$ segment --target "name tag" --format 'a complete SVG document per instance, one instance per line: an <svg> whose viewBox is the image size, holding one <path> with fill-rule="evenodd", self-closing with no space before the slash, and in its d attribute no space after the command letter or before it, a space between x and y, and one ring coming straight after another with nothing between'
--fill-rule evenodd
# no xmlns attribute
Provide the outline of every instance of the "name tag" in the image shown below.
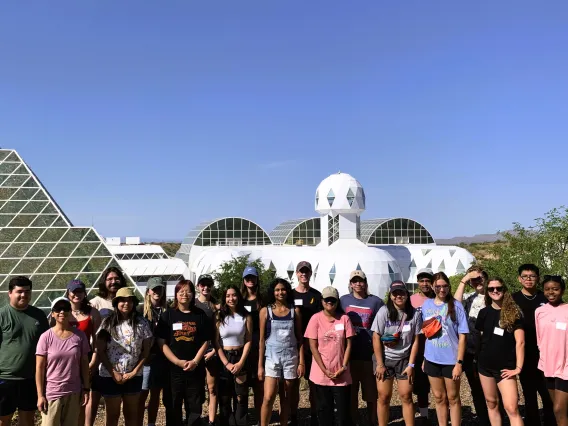
<svg viewBox="0 0 568 426"><path fill-rule="evenodd" d="M338 331L342 331L346 328L344 328L344 324L336 324L335 326L335 330Z"/></svg>
<svg viewBox="0 0 568 426"><path fill-rule="evenodd" d="M294 302L295 306L303 306L303 299L295 299Z"/></svg>
<svg viewBox="0 0 568 426"><path fill-rule="evenodd" d="M405 324L402 329L402 332L409 332L411 331L411 327L410 324Z"/></svg>
<svg viewBox="0 0 568 426"><path fill-rule="evenodd" d="M494 330L494 334L501 336L505 335L504 334L504 329L497 327L495 327Z"/></svg>
<svg viewBox="0 0 568 426"><path fill-rule="evenodd" d="M176 323L174 323L172 327L174 331L178 330L182 330L182 323L180 322Z"/></svg>
<svg viewBox="0 0 568 426"><path fill-rule="evenodd" d="M252 312L252 306L245 306L245 309L250 312Z"/></svg>
<svg viewBox="0 0 568 426"><path fill-rule="evenodd" d="M567 331L567 323L561 322L556 322L556 329L561 330Z"/></svg>

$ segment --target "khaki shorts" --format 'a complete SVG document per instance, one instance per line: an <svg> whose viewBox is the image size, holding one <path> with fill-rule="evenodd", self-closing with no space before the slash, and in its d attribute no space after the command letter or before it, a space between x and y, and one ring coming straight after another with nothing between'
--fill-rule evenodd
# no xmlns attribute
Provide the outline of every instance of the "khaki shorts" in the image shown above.
<svg viewBox="0 0 568 426"><path fill-rule="evenodd" d="M42 419L42 426L50 426L54 425L69 426L77 426L79 419L81 400L81 393L74 393L55 400L48 401L47 414L41 413Z"/></svg>
<svg viewBox="0 0 568 426"><path fill-rule="evenodd" d="M352 392L358 391L359 385L357 384L361 383L362 399L367 402L375 402L378 398L377 386L373 368L373 361L352 360L350 363L350 371L352 379Z"/></svg>

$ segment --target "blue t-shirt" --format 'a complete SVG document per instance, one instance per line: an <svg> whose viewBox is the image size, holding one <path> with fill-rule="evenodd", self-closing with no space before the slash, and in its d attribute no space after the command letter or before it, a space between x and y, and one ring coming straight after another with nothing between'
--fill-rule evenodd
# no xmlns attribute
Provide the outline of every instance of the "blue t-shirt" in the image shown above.
<svg viewBox="0 0 568 426"><path fill-rule="evenodd" d="M454 301L456 316L456 322L454 323L448 314L448 309L447 302L437 306L432 299L427 299L422 306L422 313L423 321L436 316L441 317L442 323L442 332L432 339L426 339L425 352L425 359L431 362L444 365L454 365L457 361L458 352L459 334L465 334L469 333L468 323L463 305L459 301Z"/></svg>
<svg viewBox="0 0 568 426"><path fill-rule="evenodd" d="M381 299L373 295L369 295L363 299L356 298L351 293L340 297L340 303L342 308L348 316L352 323L353 327L357 334L353 337L352 341L351 360L365 360L369 361L372 359L373 351L371 326L377 313L384 303Z"/></svg>

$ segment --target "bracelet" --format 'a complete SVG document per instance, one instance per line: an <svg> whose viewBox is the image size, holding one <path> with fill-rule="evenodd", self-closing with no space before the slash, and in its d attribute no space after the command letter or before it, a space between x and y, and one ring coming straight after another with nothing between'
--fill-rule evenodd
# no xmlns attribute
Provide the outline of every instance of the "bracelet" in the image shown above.
<svg viewBox="0 0 568 426"><path fill-rule="evenodd" d="M224 366L227 366L229 364L228 360L225 364L224 362Z"/></svg>
<svg viewBox="0 0 568 426"><path fill-rule="evenodd" d="M515 367L517 368L521 371L522 371L522 367L518 366Z"/></svg>
<svg viewBox="0 0 568 426"><path fill-rule="evenodd" d="M408 366L412 368L415 368L415 364L413 363L409 363Z"/></svg>

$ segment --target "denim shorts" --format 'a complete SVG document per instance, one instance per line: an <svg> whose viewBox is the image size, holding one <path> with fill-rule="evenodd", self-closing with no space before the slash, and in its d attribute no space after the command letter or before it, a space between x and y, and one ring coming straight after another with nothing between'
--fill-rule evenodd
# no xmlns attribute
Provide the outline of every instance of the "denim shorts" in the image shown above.
<svg viewBox="0 0 568 426"><path fill-rule="evenodd" d="M286 380L293 380L298 378L297 372L298 364L298 352L297 348L275 348L270 346L266 346L265 357L265 374L267 377L278 378L283 378Z"/></svg>

